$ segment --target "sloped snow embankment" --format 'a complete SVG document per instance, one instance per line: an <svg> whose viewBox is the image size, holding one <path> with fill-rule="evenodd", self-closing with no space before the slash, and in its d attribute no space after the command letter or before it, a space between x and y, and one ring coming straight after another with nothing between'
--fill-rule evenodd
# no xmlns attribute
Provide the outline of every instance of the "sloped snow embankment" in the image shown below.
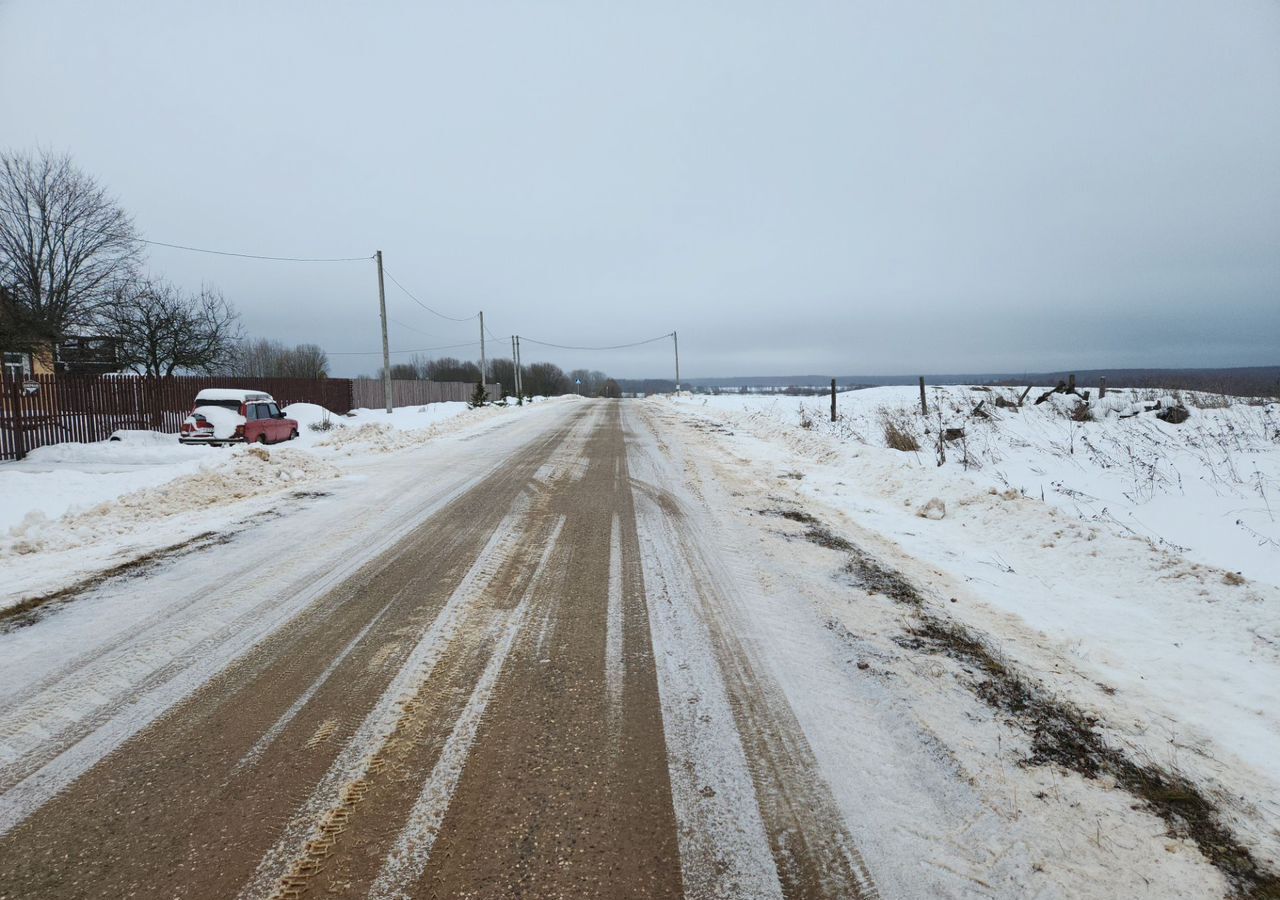
<svg viewBox="0 0 1280 900"><path fill-rule="evenodd" d="M179 445L175 436L143 431L121 434L122 440L88 444L68 443L35 449L24 462L0 464L0 558L6 563L6 582L0 597L0 609L49 593L140 556L213 532L233 531L280 506L280 498L303 486L343 476L352 466L393 451L409 449L501 414L501 407L469 411L463 402L395 409L391 415L365 409L343 416L310 404L294 404L285 412L300 423L300 439L281 446L217 448Z"/></svg>
<svg viewBox="0 0 1280 900"><path fill-rule="evenodd" d="M283 411L300 423L300 446L347 457L371 453L387 453L419 446L439 438L504 415L518 407L495 405L473 410L464 402L443 402L420 406L398 407L389 415L383 411L360 408L340 416L313 404L293 404ZM533 402L546 402L548 398L536 397ZM570 398L555 398L561 402Z"/></svg>
<svg viewBox="0 0 1280 900"><path fill-rule="evenodd" d="M1280 448L1276 406L1237 404L1218 409L1192 409L1189 421L1173 426L1144 416L1076 422L1049 403L979 420L965 414L989 393L958 388L931 392L931 405L943 407L943 428L964 421L966 440L946 444L947 461L939 467L934 444L939 420L921 421L912 389L881 388L840 395L841 419L831 424L827 403L809 398L719 397L657 402L681 411L709 441L726 442L738 457L772 472L777 496L793 495L811 511L873 548L924 588L932 604L982 635L1023 671L1041 679L1052 693L1098 715L1108 742L1186 775L1226 801L1231 824L1274 864L1280 854L1280 591L1280 530L1266 513L1272 497L1280 496ZM882 429L886 415L914 430L922 448L917 453L887 449ZM926 517L920 513L935 497L945 512Z"/></svg>
<svg viewBox="0 0 1280 900"><path fill-rule="evenodd" d="M53 520L36 514L29 515L0 540L0 558L36 553L45 550L65 550L91 543L136 533L142 529L164 528L166 520L176 517L196 517L203 511L269 494L307 482L340 476L338 467L304 451L250 447L157 486L133 491Z"/></svg>

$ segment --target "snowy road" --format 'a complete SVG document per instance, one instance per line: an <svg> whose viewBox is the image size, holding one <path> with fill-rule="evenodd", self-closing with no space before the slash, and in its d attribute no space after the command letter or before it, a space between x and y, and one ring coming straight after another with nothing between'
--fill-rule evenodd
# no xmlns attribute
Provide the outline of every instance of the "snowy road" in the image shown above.
<svg viewBox="0 0 1280 900"><path fill-rule="evenodd" d="M1019 741L1009 726L949 678L945 663L898 640L904 614L845 579L832 548L801 539L775 491L740 460L699 441L698 429L639 402L551 403L525 415L489 419L449 443L400 452L230 538L165 562L142 578L109 580L31 625L0 636L0 897L546 897L839 898L967 896L1213 897L1228 890L1220 873L1126 793L1061 772L1019 766Z"/></svg>

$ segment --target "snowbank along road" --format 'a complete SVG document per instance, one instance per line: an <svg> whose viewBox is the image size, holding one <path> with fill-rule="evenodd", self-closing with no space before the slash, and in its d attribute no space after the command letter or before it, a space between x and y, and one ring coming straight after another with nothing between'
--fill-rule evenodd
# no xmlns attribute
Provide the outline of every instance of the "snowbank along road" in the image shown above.
<svg viewBox="0 0 1280 900"><path fill-rule="evenodd" d="M964 685L956 660L909 638L908 615L888 596L842 569L849 547L722 445L706 440L705 424L642 401L562 402L484 422L446 445L410 448L260 524L131 578L107 579L30 625L0 635L0 897L545 897L844 898L966 896L1211 897L1267 889L1263 851L1249 882L1120 783L1034 758L1031 736ZM904 583L916 573L910 560L892 559L889 571Z"/></svg>

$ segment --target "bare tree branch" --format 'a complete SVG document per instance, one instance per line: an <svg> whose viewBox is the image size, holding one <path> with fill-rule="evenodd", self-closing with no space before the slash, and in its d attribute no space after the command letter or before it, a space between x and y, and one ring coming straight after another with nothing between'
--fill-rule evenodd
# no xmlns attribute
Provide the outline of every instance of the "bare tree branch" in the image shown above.
<svg viewBox="0 0 1280 900"><path fill-rule="evenodd" d="M205 287L195 294L186 294L171 284L157 279L133 282L117 290L112 301L101 310L98 320L101 328L117 341L119 358L122 365L144 375L166 376L181 372L212 373L225 368L233 357L242 336L238 313L216 288Z"/></svg>
<svg viewBox="0 0 1280 900"><path fill-rule="evenodd" d="M27 341L53 341L72 330L88 326L101 306L132 278L141 253L132 220L95 180L78 169L68 156L41 151L33 155L0 153L0 284L8 288L9 299L19 311L17 315L33 333Z"/></svg>

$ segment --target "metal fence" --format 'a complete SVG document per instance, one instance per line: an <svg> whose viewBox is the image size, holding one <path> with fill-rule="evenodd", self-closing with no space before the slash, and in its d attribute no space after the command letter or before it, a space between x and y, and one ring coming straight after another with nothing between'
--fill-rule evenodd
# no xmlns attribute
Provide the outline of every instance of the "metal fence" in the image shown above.
<svg viewBox="0 0 1280 900"><path fill-rule="evenodd" d="M475 390L475 383L457 382L441 382L392 379L393 407L420 405L439 402L469 402ZM385 398L382 380L370 378L360 378L352 381L352 408L384 408ZM488 396L492 401L501 398L501 385L488 384Z"/></svg>
<svg viewBox="0 0 1280 900"><path fill-rule="evenodd" d="M62 374L20 378L0 377L0 459L20 459L34 447L64 442L89 442L107 439L117 429L142 429L176 433L183 419L190 413L197 392L208 387L267 391L283 406L300 402L315 403L338 413L363 406L378 408L384 403L380 381L364 380L176 376L157 378ZM449 400L470 400L474 384L394 381L395 405L418 405ZM376 389L376 400L365 393L370 384ZM491 386L491 396L498 396Z"/></svg>

